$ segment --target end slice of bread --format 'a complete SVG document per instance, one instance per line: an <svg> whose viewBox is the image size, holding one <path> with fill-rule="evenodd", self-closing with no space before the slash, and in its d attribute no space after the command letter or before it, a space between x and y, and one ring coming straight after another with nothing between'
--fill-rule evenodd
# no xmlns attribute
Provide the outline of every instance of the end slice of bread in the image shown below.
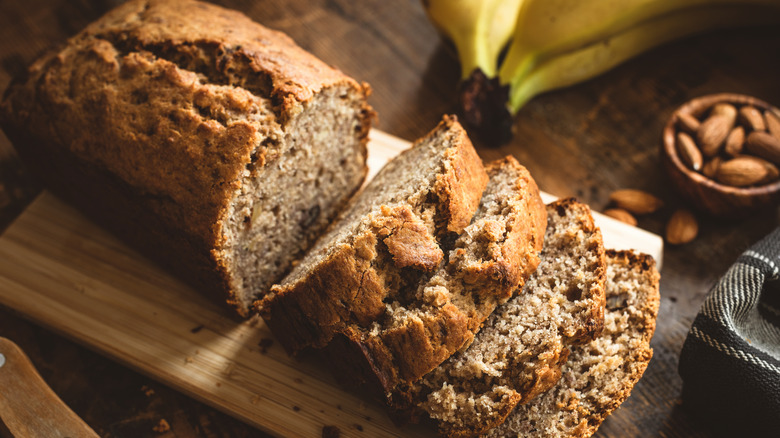
<svg viewBox="0 0 780 438"><path fill-rule="evenodd" d="M567 199L547 205L548 220L540 265L516 296L501 306L489 317L469 348L455 355L410 387L410 394L396 394L402 400L409 400L438 422L442 435L454 437L477 436L501 423L517 404L526 402L555 384L560 376L562 363L566 360L571 343L591 340L599 333L603 323L605 269L604 250L600 231L594 224L589 207L572 199Z"/></svg>
<svg viewBox="0 0 780 438"><path fill-rule="evenodd" d="M573 348L558 385L546 393L524 405L517 407L503 424L488 433L488 437L588 437L594 434L603 421L629 396L632 389L644 372L652 356L650 341L654 332L659 305L659 275L653 259L648 255L625 251L607 250L607 280L606 284L607 302L604 329L601 336L589 343Z"/></svg>

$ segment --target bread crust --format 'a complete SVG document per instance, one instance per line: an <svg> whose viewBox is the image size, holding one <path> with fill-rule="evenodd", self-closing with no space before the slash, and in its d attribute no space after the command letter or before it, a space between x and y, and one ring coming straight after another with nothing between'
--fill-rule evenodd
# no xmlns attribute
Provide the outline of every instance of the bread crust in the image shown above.
<svg viewBox="0 0 780 438"><path fill-rule="evenodd" d="M651 256L633 251L607 250L605 258L608 266L607 297L606 321L603 333L590 343L572 347L568 363L564 367L564 376L558 385L524 405L518 406L505 423L487 433L487 437L525 436L534 437L588 437L593 435L602 423L627 397L646 369L652 356L650 342L655 330L660 301L659 290L659 274Z"/></svg>
<svg viewBox="0 0 780 438"><path fill-rule="evenodd" d="M602 237L587 206L570 198L553 202L546 207L548 218L546 239L540 267L514 299L495 311L487 320L470 347L457 353L446 362L420 380L395 391L390 401L394 416L402 421L418 421L429 416L438 422L440 435L450 437L478 437L503 422L516 405L528 402L554 386L560 378L572 344L586 342L597 335L593 327L603 327L604 286L606 271Z"/></svg>
<svg viewBox="0 0 780 438"><path fill-rule="evenodd" d="M488 219L476 219L463 233L487 248L483 258L466 262L472 256L469 244L452 250L445 268L432 277L425 275L415 283L417 290L440 287L468 288L481 297L481 302L471 309L462 308L446 298L431 311L376 332L369 330L369 322L385 316L388 291L383 285L393 285L378 259L385 249L379 245L383 234L370 227L351 247L347 245L332 252L327 261L308 273L308 277L286 289L274 288L275 294L265 300L261 313L280 340L293 353L307 347L321 348L338 379L350 386L359 386L382 398L388 397L395 388L417 380L470 342L481 324L498 304L506 300L538 265L546 224L546 212L535 183L526 169L511 157L487 165L487 173L491 175L510 168L516 177L511 184L512 199L505 200L507 221L497 233L498 224ZM456 167L444 166L453 174ZM470 154L446 154L450 157ZM475 205L464 201L460 205ZM457 199L446 195L445 200Z"/></svg>
<svg viewBox="0 0 780 438"><path fill-rule="evenodd" d="M140 251L171 269L200 289L219 292L243 314L247 315L231 283L223 230L229 204L247 169L256 174L279 157L274 130L282 131L321 90L340 86L363 99L358 137L361 144L359 153L365 160L367 137L373 113L364 100L371 90L308 54L285 35L259 25L240 13L198 1L131 0L106 14L70 40L63 48L49 52L30 67L26 77L16 80L6 92L0 110L2 126L25 161L52 191L75 205ZM267 133L257 126L269 126Z"/></svg>
<svg viewBox="0 0 780 438"><path fill-rule="evenodd" d="M383 270L379 246L389 239L392 248L395 231L410 222L419 222L419 217L406 206L382 206L379 212L373 215L370 226L354 237L352 245L342 245L332 250L325 260L306 274L305 278L292 284L274 287L271 294L256 304L256 308L288 351L294 354L308 347L319 348L326 347L336 333L354 321L365 328L385 312L384 300L390 292L384 287L386 274ZM438 126L415 144L426 142L436 131L449 130L456 132L452 145L445 153L444 164L436 178L435 187L438 221L444 221L443 229L463 230L464 217L470 220L478 206L482 191L487 183L487 174L470 141L454 116L445 116ZM427 232L424 239L430 243L422 248L409 247L415 252L397 257L391 262L395 268L406 268L411 260L421 260L423 268L431 267L432 242ZM396 376L388 376L387 380L393 380ZM360 347L360 352L369 347Z"/></svg>

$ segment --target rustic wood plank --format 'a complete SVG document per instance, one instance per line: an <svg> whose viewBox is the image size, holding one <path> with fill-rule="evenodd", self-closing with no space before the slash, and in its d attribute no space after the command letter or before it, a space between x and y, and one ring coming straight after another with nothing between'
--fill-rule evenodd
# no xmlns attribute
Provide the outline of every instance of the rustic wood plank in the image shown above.
<svg viewBox="0 0 780 438"><path fill-rule="evenodd" d="M288 357L280 347L266 351L263 346L272 335L261 319L239 321L226 309L194 291L134 252L49 193L44 192L0 238L0 294L0 302L33 320L200 400L270 433L286 436L318 436L325 425L338 426L344 436L431 436L434 432L423 427L397 429L388 419L381 406L340 389L325 370L312 361L297 361ZM388 159L407 147L409 143L374 130L370 147L372 173ZM632 227L619 230L616 239L660 258L662 245L659 237ZM604 234L610 236L615 223L603 223Z"/></svg>

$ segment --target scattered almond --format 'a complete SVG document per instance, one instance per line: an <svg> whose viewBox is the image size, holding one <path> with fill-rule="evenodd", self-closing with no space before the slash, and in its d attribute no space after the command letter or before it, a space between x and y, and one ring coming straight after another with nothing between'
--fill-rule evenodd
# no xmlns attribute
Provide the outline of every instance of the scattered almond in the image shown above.
<svg viewBox="0 0 780 438"><path fill-rule="evenodd" d="M678 245L687 243L695 239L698 233L698 223L692 212L686 209L679 209L672 214L666 226L666 239L668 243Z"/></svg>
<svg viewBox="0 0 780 438"><path fill-rule="evenodd" d="M764 131L766 128L763 115L758 109L750 105L746 105L739 109L738 113L738 117L741 124L753 131Z"/></svg>
<svg viewBox="0 0 780 438"><path fill-rule="evenodd" d="M765 122L767 129L775 138L780 139L780 117L771 110L764 111L764 116Z"/></svg>
<svg viewBox="0 0 780 438"><path fill-rule="evenodd" d="M709 160L704 163L701 173L705 176L711 179L714 179L717 173L718 168L722 160L721 158L716 156Z"/></svg>
<svg viewBox="0 0 780 438"><path fill-rule="evenodd" d="M718 182L735 187L744 187L754 185L765 179L769 172L765 166L750 157L741 156L736 158L728 160L720 164L717 171L716 178Z"/></svg>
<svg viewBox="0 0 780 438"><path fill-rule="evenodd" d="M606 209L603 213L608 216L633 226L637 226L637 220L632 214L625 210L620 208L612 208Z"/></svg>
<svg viewBox="0 0 780 438"><path fill-rule="evenodd" d="M622 189L613 192L609 198L617 207L637 215L649 214L654 212L663 206L663 202L657 197L649 193L640 190L632 189Z"/></svg>
<svg viewBox="0 0 780 438"><path fill-rule="evenodd" d="M695 117L689 113L678 113L677 118L677 124L680 129L686 132L691 135L695 135L700 126L701 122Z"/></svg>
<svg viewBox="0 0 780 438"><path fill-rule="evenodd" d="M724 115L714 114L704 121L697 132L697 141L704 156L709 157L717 155L723 143L730 132L734 124L734 120Z"/></svg>
<svg viewBox="0 0 780 438"><path fill-rule="evenodd" d="M749 134L745 142L745 150L750 153L765 159L775 164L780 164L780 139L766 132L757 131Z"/></svg>
<svg viewBox="0 0 780 438"><path fill-rule="evenodd" d="M737 126L730 132L726 140L724 148L724 152L728 155L733 157L739 155L742 151L744 145L745 137L745 129L741 126Z"/></svg>
<svg viewBox="0 0 780 438"><path fill-rule="evenodd" d="M701 170L703 160L701 152L690 135L684 132L679 132L677 135L677 151L680 158L687 167L697 171Z"/></svg>

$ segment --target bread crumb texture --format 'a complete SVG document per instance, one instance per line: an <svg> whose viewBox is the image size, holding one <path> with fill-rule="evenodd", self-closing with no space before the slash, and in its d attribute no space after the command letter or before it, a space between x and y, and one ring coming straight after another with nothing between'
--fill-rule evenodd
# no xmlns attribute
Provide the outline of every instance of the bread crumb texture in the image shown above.
<svg viewBox="0 0 780 438"><path fill-rule="evenodd" d="M288 350L295 352L308 347L322 348L337 373L350 383L376 385L386 394L399 383L417 380L471 341L479 326L498 304L504 302L537 265L547 215L532 177L512 158L484 167L456 118L446 116L436 129L386 165L286 279L259 305L265 320Z"/></svg>
<svg viewBox="0 0 780 438"><path fill-rule="evenodd" d="M201 289L222 291L242 315L290 268L293 260L305 251L363 181L366 171L366 141L373 113L365 100L370 90L304 51L284 34L263 27L242 14L207 3L188 0L131 0L116 8L69 40L65 46L46 54L31 66L26 76L9 87L0 112L3 127L23 157L51 189L77 205L147 255L168 266Z"/></svg>
<svg viewBox="0 0 780 438"><path fill-rule="evenodd" d="M609 250L607 254L607 276L606 287L607 305L604 328L600 337L586 344L573 347L559 383L551 390L526 404L517 407L503 424L488 433L488 437L585 437L593 435L605 418L628 397L633 387L644 372L652 356L652 351L649 344L654 331L659 305L659 275L652 257L632 252Z"/></svg>
<svg viewBox="0 0 780 438"><path fill-rule="evenodd" d="M600 231L594 226L590 210L586 205L567 199L547 205L548 220L540 264L523 288L518 290L515 296L492 313L467 349L456 354L417 383L411 386L412 398L419 408L438 421L442 434L448 436L477 436L501 423L517 403L524 403L551 387L560 376L560 367L567 357L569 345L584 339L593 339L603 323L605 268L604 251Z"/></svg>

